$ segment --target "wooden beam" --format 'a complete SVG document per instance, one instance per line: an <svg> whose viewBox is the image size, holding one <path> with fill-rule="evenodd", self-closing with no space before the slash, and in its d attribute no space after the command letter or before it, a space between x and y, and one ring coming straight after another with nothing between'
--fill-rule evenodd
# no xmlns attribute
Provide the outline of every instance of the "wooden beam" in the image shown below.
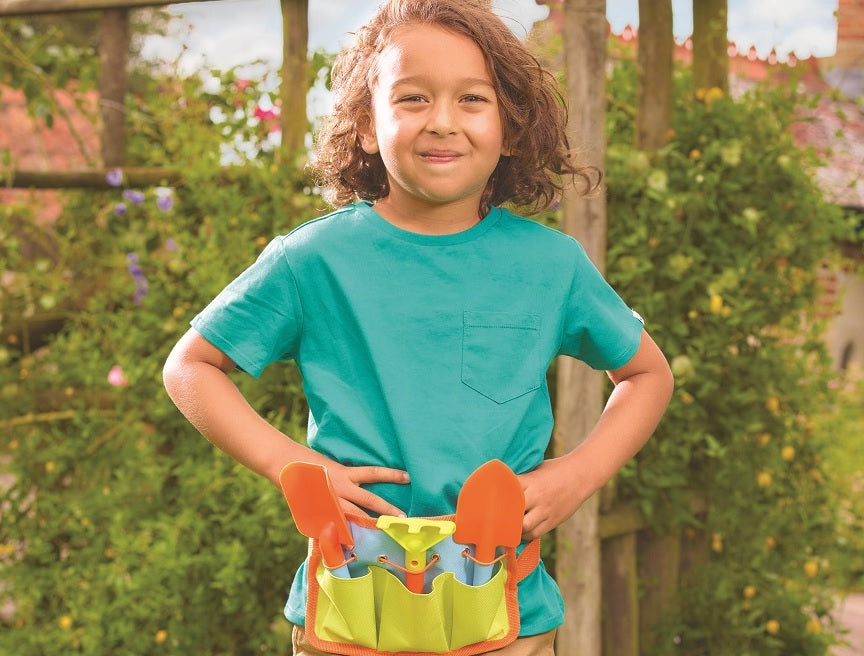
<svg viewBox="0 0 864 656"><path fill-rule="evenodd" d="M693 59L692 70L694 90L717 87L727 94L729 90L729 58L727 50L728 46L728 0L693 0Z"/></svg>
<svg viewBox="0 0 864 656"><path fill-rule="evenodd" d="M565 0L563 34L568 104L571 109L569 129L570 144L579 144L584 163L603 168L605 156L605 88L607 33L606 0ZM595 494L566 522L556 529L557 552L555 576L566 603L564 625L559 628L556 646L558 654L585 656L602 656L601 585L601 554L598 524L599 495ZM573 358L561 358L558 363L558 383L554 437L556 454L560 455L571 451L586 437L601 414L603 406L603 381L600 374ZM562 230L581 241L588 254L602 270L606 247L605 193L598 193L590 198L580 197L573 189L564 193Z"/></svg>
<svg viewBox="0 0 864 656"><path fill-rule="evenodd" d="M99 88L100 96L99 104L102 121L102 127L100 136L101 146L102 165L106 167L121 166L125 160L125 123L126 119L125 102L127 90L127 63L130 44L129 33L129 11L125 9L106 9L101 14L99 49L101 71Z"/></svg>
<svg viewBox="0 0 864 656"><path fill-rule="evenodd" d="M306 93L309 82L309 63L307 55L308 43L308 0L281 0L283 40L283 61L281 73L281 148L283 157L288 161L303 151L308 122L307 117Z"/></svg>
<svg viewBox="0 0 864 656"><path fill-rule="evenodd" d="M113 188L106 179L108 169L96 170L46 171L26 170L15 170L4 173L0 171L0 188L47 189L79 188L102 189ZM175 186L181 182L182 176L178 170L162 168L124 167L122 187Z"/></svg>
<svg viewBox="0 0 864 656"><path fill-rule="evenodd" d="M657 647L658 641L657 629L667 613L673 612L677 603L680 578L682 543L682 529L675 529L664 535L658 535L652 531L645 531L639 534L637 542L639 555L638 578L642 589L639 604L639 648L649 653Z"/></svg>
<svg viewBox="0 0 864 656"><path fill-rule="evenodd" d="M598 524L598 536L604 540L650 528L650 524L638 508L634 506L621 504L600 512ZM689 501L690 512L694 515L700 515L707 512L708 506L706 499L699 496L692 496Z"/></svg>
<svg viewBox="0 0 864 656"><path fill-rule="evenodd" d="M0 16L13 16L61 13L96 10L115 9L127 9L160 6L193 2L202 2L208 0L172 0L168 1L160 0L0 0Z"/></svg>
<svg viewBox="0 0 864 656"><path fill-rule="evenodd" d="M663 146L669 139L667 134L671 126L674 94L673 81L673 13L671 0L639 0L638 79L638 109L636 119L636 146L641 149L653 151Z"/></svg>
<svg viewBox="0 0 864 656"><path fill-rule="evenodd" d="M603 620L603 656L639 656L640 651L639 636L639 608L637 566L637 533L628 533L603 542L602 557L602 569L603 591L602 598Z"/></svg>

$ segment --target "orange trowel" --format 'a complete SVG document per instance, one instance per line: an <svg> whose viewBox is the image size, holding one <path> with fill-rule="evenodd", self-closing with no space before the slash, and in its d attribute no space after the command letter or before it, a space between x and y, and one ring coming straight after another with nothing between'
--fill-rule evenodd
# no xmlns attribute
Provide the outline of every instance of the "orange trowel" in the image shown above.
<svg viewBox="0 0 864 656"><path fill-rule="evenodd" d="M354 548L354 541L344 514L330 482L326 467L317 464L302 462L292 462L285 466L280 473L280 484L297 528L306 537L317 539L325 567L335 576L342 578L350 578L343 547L349 549Z"/></svg>
<svg viewBox="0 0 864 656"><path fill-rule="evenodd" d="M474 545L475 564L472 579L472 585L481 585L490 579L498 547L516 547L521 541L523 519L525 508L524 492L516 474L500 460L492 460L478 467L465 481L457 499L454 541L466 545Z"/></svg>

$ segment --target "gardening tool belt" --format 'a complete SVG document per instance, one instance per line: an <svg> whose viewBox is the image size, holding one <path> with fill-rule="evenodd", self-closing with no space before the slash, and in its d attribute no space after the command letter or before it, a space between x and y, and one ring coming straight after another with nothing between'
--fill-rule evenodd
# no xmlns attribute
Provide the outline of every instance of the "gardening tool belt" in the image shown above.
<svg viewBox="0 0 864 656"><path fill-rule="evenodd" d="M516 547L499 548L493 563L479 563L464 544L455 543L451 536L444 537L427 551L422 566L422 593L412 592L405 586L408 567L405 549L384 530L376 527L377 519L348 514L347 518L355 544L340 567L328 569L323 562L318 539L311 539L308 566L308 589L305 631L311 646L326 652L348 656L449 654L467 656L502 648L517 639L520 624L516 585L538 565L540 556L539 540L530 541L518 554ZM455 515L412 519L411 522L453 522ZM483 582L475 585L475 568L483 571ZM417 570L415 561L413 587L417 589Z"/></svg>

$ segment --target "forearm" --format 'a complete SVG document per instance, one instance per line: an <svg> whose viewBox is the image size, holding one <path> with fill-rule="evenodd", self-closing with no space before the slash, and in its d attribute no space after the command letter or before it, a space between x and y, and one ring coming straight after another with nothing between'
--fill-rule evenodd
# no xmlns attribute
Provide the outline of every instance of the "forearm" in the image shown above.
<svg viewBox="0 0 864 656"><path fill-rule="evenodd" d="M563 458L568 462L574 480L579 487L578 496L586 499L608 482L645 444L656 428L668 404L672 389L671 380L663 371L637 374L617 384L613 391L597 423L587 437L572 451Z"/></svg>
<svg viewBox="0 0 864 656"><path fill-rule="evenodd" d="M573 514L589 497L610 480L621 467L638 452L654 431L671 397L674 383L665 358L649 336L644 332L637 354L622 368L608 373L615 387L599 419L590 433L574 450L563 456L547 460L534 470L521 476L526 500L526 513L523 525L523 535L527 538L537 537L553 529Z"/></svg>

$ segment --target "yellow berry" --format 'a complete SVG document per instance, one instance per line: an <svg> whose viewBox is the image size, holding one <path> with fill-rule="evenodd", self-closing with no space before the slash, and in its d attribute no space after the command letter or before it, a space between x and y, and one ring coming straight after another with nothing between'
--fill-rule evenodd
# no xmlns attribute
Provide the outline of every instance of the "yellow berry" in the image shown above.
<svg viewBox="0 0 864 656"><path fill-rule="evenodd" d="M743 591L743 595L745 599L751 599L755 596L757 591L755 586L749 585L744 587Z"/></svg>
<svg viewBox="0 0 864 656"><path fill-rule="evenodd" d="M709 309L711 313L716 314L721 314L723 311L723 298L718 294L711 294L709 302Z"/></svg>
<svg viewBox="0 0 864 656"><path fill-rule="evenodd" d="M807 633L814 634L821 634L823 629L821 621L817 618L811 618L807 623L805 629Z"/></svg>
<svg viewBox="0 0 864 656"><path fill-rule="evenodd" d="M806 576L812 578L816 576L819 571L819 567L818 563L812 560L810 560L805 563L803 568Z"/></svg>
<svg viewBox="0 0 864 656"><path fill-rule="evenodd" d="M795 455L795 448L791 446L785 446L781 451L781 457L786 461L790 461L794 459Z"/></svg>
<svg viewBox="0 0 864 656"><path fill-rule="evenodd" d="M765 626L766 630L769 634L776 635L780 629L780 625L778 621L774 619L767 621Z"/></svg>
<svg viewBox="0 0 864 656"><path fill-rule="evenodd" d="M73 623L73 619L68 615L64 615L60 617L59 622L60 627L64 630L70 629Z"/></svg>
<svg viewBox="0 0 864 656"><path fill-rule="evenodd" d="M719 99L723 98L724 94L721 88L714 86L707 90L704 94L704 102L709 105Z"/></svg>
<svg viewBox="0 0 864 656"><path fill-rule="evenodd" d="M757 473L757 484L761 487L765 488L770 486L773 481L772 475L768 472L762 472Z"/></svg>
<svg viewBox="0 0 864 656"><path fill-rule="evenodd" d="M168 637L168 633L164 630L158 630L155 635L155 642L158 644L162 644L166 641Z"/></svg>
<svg viewBox="0 0 864 656"><path fill-rule="evenodd" d="M714 552L719 553L723 551L723 538L722 534L718 533L714 533L712 536L712 540L711 547Z"/></svg>

